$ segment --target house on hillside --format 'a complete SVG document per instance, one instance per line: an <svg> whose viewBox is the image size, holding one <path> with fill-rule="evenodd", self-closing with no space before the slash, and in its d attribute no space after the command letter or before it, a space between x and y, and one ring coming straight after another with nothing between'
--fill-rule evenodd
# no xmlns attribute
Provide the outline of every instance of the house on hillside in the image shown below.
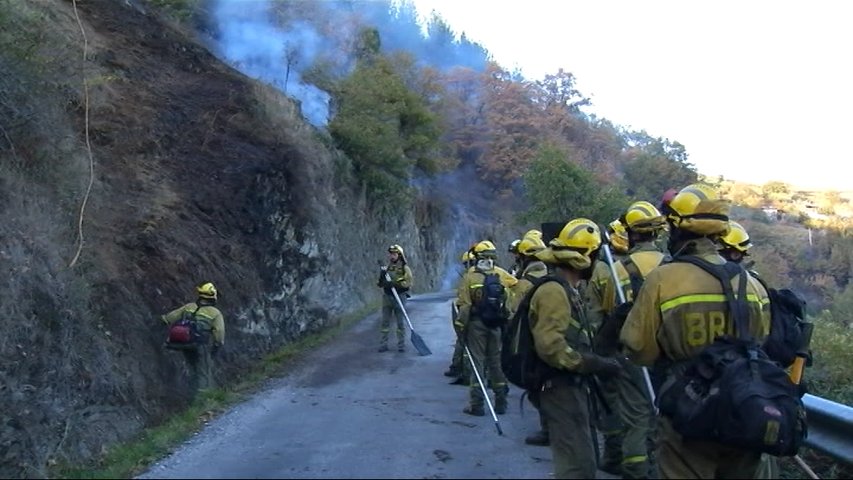
<svg viewBox="0 0 853 480"><path fill-rule="evenodd" d="M810 218L816 220L825 220L829 218L829 216L819 212L819 207L815 204L810 202L804 204L804 213Z"/></svg>
<svg viewBox="0 0 853 480"><path fill-rule="evenodd" d="M762 210L767 217L772 221L781 221L782 219L783 211L777 208L772 206L767 205L762 207Z"/></svg>

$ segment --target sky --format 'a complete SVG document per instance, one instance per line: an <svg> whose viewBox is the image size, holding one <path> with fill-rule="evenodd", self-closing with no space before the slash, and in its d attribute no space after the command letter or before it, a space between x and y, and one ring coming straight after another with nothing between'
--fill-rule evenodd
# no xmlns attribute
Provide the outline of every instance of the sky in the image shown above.
<svg viewBox="0 0 853 480"><path fill-rule="evenodd" d="M413 0L421 15L434 9L457 31L482 44L503 67L520 69L527 79L538 79L561 68L576 75L578 89L592 99L593 107L584 110L627 127L681 142L700 173L759 184L777 179L803 188L853 189L848 173L853 155L846 145L851 136L849 112L853 112L853 2L833 0L771 1L761 0L735 1L517 0Z"/></svg>

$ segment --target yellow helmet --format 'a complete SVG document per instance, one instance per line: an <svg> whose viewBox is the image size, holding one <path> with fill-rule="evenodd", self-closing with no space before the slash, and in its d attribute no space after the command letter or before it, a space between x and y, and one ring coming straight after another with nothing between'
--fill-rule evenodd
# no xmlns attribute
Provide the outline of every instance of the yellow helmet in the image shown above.
<svg viewBox="0 0 853 480"><path fill-rule="evenodd" d="M216 300L218 295L217 290L213 283L209 282L203 282L196 287L197 294L199 298L207 299L212 300Z"/></svg>
<svg viewBox="0 0 853 480"><path fill-rule="evenodd" d="M517 252L521 255L528 257L531 257L540 251L546 248L546 246L540 237L530 236L525 236L519 243L517 246Z"/></svg>
<svg viewBox="0 0 853 480"><path fill-rule="evenodd" d="M629 249L629 241L626 228L623 223L617 219L612 222L607 226L610 234L610 244L614 251L621 253L626 253Z"/></svg>
<svg viewBox="0 0 853 480"><path fill-rule="evenodd" d="M638 201L631 204L623 216L624 225L629 230L641 233L658 231L664 228L666 221L657 207L646 201Z"/></svg>
<svg viewBox="0 0 853 480"><path fill-rule="evenodd" d="M541 239L543 235L541 231L537 229L531 229L524 234L523 238L526 237L533 237Z"/></svg>
<svg viewBox="0 0 853 480"><path fill-rule="evenodd" d="M402 256L404 256L404 252L403 248L399 245L398 244L394 244L389 247L388 250L389 253L397 253L401 255Z"/></svg>
<svg viewBox="0 0 853 480"><path fill-rule="evenodd" d="M493 242L487 240L483 240L475 245L473 251L476 258L483 258L487 257L494 258L496 257L496 248Z"/></svg>
<svg viewBox="0 0 853 480"><path fill-rule="evenodd" d="M711 186L704 184L694 184L681 189L668 205L670 211L668 218L676 228L688 231L702 236L725 235L729 229L729 221L730 203L720 198L719 193Z"/></svg>
<svg viewBox="0 0 853 480"><path fill-rule="evenodd" d="M578 218L567 223L556 237L549 242L549 246L535 255L539 259L547 263L567 265L578 270L588 269L592 262L590 255L601 246L601 235L597 225L589 219L583 218Z"/></svg>
<svg viewBox="0 0 853 480"><path fill-rule="evenodd" d="M731 248L739 251L745 254L752 246L750 238L747 232L743 226L737 222L733 221L730 221L730 229L728 233L720 238L720 243L726 248Z"/></svg>
<svg viewBox="0 0 853 480"><path fill-rule="evenodd" d="M466 263L471 261L472 259L470 250L465 250L461 256L461 259L462 263Z"/></svg>
<svg viewBox="0 0 853 480"><path fill-rule="evenodd" d="M516 239L511 242L508 249L509 253L513 253L514 254L518 253L518 246L521 240L520 239Z"/></svg>
<svg viewBox="0 0 853 480"><path fill-rule="evenodd" d="M567 248L572 249L586 256L590 255L601 246L601 235L598 226L591 220L584 218L577 218L567 223L563 228L555 239L551 240L550 245L560 248Z"/></svg>

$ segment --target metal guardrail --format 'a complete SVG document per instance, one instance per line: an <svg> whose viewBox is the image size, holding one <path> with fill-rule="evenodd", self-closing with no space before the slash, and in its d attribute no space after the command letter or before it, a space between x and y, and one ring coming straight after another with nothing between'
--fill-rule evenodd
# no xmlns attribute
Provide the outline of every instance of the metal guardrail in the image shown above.
<svg viewBox="0 0 853 480"><path fill-rule="evenodd" d="M834 458L848 463L853 464L853 407L831 401L824 398L806 394L803 399L807 414L808 430L808 435L805 442L807 446Z"/></svg>

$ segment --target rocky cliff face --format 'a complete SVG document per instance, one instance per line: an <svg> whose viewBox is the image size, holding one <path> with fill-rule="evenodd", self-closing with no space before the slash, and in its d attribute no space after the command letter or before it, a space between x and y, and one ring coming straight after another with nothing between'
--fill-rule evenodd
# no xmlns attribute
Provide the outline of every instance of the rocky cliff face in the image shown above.
<svg viewBox="0 0 853 480"><path fill-rule="evenodd" d="M233 382L263 355L299 337L335 324L340 316L378 299L376 260L385 258L389 243L403 244L416 277L415 292L437 289L455 249L447 205L423 193L412 209L379 219L367 211L361 190L349 178L347 160L328 147L323 134L305 125L290 100L228 68L178 30L127 2L77 2L89 44L86 63L81 62L83 42L69 1L18 2L2 16L0 124L7 142L0 146L0 177L3 223L0 227L0 256L4 273L0 286L0 331L0 476L42 477L54 461L82 462L187 404L182 357L161 347L164 329L157 316L193 298L193 285L205 278L218 286L227 327L226 360L217 365L219 383ZM94 162L94 183L83 218L85 238L79 263L69 269L90 165L86 149L83 73L89 82L88 128ZM32 42L33 50L50 56L19 56L13 42Z"/></svg>

